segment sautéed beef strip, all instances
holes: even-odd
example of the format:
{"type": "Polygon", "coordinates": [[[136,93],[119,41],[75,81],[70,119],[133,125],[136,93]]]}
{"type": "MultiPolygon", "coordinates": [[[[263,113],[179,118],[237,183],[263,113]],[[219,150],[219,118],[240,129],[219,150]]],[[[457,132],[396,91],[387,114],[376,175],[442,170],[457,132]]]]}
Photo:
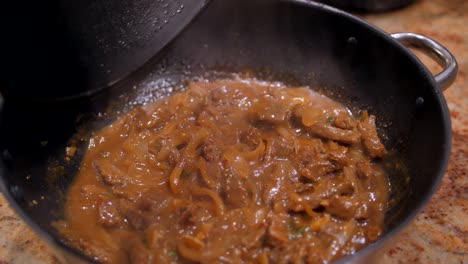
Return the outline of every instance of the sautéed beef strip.
{"type": "Polygon", "coordinates": [[[208,82],[198,81],[189,83],[186,90],[143,107],[138,107],[101,131],[92,139],[77,176],[68,193],[64,221],[60,223],[59,229],[70,244],[101,263],[326,263],[348,254],[352,254],[381,236],[387,203],[389,186],[386,175],[379,164],[386,151],[378,136],[375,126],[375,117],[365,112],[360,119],[355,119],[345,107],[306,88],[292,88],[253,81],[233,79],[208,82]]]}

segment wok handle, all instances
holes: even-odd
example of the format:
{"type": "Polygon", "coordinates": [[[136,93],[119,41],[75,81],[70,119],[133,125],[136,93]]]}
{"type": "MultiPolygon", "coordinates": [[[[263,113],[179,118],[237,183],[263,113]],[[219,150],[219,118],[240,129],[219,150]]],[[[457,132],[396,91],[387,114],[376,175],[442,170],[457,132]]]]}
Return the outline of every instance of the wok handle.
{"type": "Polygon", "coordinates": [[[391,36],[407,47],[412,47],[417,48],[436,61],[443,69],[441,72],[434,76],[435,79],[439,86],[442,91],[446,90],[454,81],[456,77],[458,71],[458,67],[457,62],[454,56],[444,47],[440,44],[434,40],[428,37],[421,35],[413,33],[394,33],[396,34],[391,34],[391,36]]]}

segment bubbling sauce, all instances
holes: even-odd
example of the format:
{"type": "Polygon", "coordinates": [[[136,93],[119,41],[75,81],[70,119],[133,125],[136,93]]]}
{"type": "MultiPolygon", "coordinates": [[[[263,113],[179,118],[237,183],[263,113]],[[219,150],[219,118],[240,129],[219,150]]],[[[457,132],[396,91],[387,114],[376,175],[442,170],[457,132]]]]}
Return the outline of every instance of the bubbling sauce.
{"type": "Polygon", "coordinates": [[[344,106],[306,88],[297,88],[249,80],[227,79],[212,81],[194,81],[189,83],[186,90],[142,107],[137,107],[91,138],[79,172],[67,195],[64,220],[57,225],[69,244],[102,263],[326,263],[348,254],[352,254],[382,235],[384,217],[387,207],[389,183],[386,175],[379,164],[386,151],[376,132],[375,117],[365,112],[357,119],[344,106]]]}

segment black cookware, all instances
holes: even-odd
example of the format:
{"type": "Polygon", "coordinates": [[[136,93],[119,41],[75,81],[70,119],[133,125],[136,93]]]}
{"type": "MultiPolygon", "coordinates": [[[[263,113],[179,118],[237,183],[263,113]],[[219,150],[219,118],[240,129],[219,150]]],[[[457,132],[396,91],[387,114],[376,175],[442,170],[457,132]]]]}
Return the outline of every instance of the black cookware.
{"type": "Polygon", "coordinates": [[[14,96],[53,100],[54,99],[73,98],[94,93],[125,78],[144,64],[175,37],[206,5],[207,0],[81,0],[77,1],[61,0],[50,0],[43,2],[28,0],[5,2],[2,6],[2,13],[0,17],[2,61],[0,63],[3,67],[0,82],[2,92],[14,96]]]}
{"type": "MultiPolygon", "coordinates": [[[[120,113],[134,106],[168,94],[187,78],[215,70],[219,76],[229,72],[254,71],[261,78],[269,78],[297,85],[309,85],[354,109],[365,108],[379,117],[378,129],[385,135],[383,143],[403,161],[403,166],[391,167],[391,179],[394,183],[393,198],[397,202],[387,214],[386,232],[378,241],[355,254],[342,259],[342,262],[364,262],[376,257],[389,243],[417,214],[428,201],[438,185],[445,171],[450,152],[451,138],[450,117],[442,91],[450,85],[457,72],[456,62],[452,55],[435,41],[423,36],[405,33],[390,35],[355,17],[334,8],[303,0],[276,1],[250,0],[214,0],[174,41],[137,72],[100,93],[72,99],[45,102],[21,95],[5,96],[1,112],[1,173],[0,188],[17,212],[39,235],[51,244],[61,258],[76,261],[87,259],[64,244],[51,223],[61,218],[64,194],[75,174],[87,142],[79,139],[89,137],[89,132],[107,124],[120,113]],[[434,78],[424,65],[407,49],[409,45],[421,49],[434,57],[444,67],[443,72],[434,78]],[[79,146],[78,154],[69,161],[64,160],[65,148],[71,144],[79,146]]],[[[47,89],[47,83],[27,80],[38,89],[47,89]]],[[[22,47],[12,47],[11,52],[22,52],[22,47]]],[[[130,56],[121,63],[132,63],[134,59],[130,56]]],[[[62,78],[63,89],[67,89],[67,78],[62,78]]],[[[39,68],[35,62],[22,61],[39,68]]],[[[43,58],[48,56],[36,50],[43,58]]]]}
{"type": "Polygon", "coordinates": [[[406,6],[415,1],[413,0],[322,0],[322,2],[336,6],[336,7],[348,9],[361,12],[383,12],[392,10],[406,6]]]}

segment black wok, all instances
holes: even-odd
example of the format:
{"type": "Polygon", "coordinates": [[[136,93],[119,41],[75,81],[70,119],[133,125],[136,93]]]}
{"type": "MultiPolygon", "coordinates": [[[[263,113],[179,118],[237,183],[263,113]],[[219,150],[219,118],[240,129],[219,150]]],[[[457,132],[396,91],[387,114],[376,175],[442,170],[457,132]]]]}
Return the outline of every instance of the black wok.
{"type": "MultiPolygon", "coordinates": [[[[65,190],[73,179],[86,146],[79,138],[86,138],[91,131],[103,126],[131,107],[168,94],[185,79],[215,70],[219,76],[227,72],[255,71],[260,78],[279,80],[292,84],[320,87],[322,92],[354,109],[367,109],[379,117],[378,129],[384,136],[385,145],[396,153],[404,165],[391,167],[390,175],[395,187],[392,191],[393,199],[397,202],[387,214],[386,232],[378,241],[355,254],[339,260],[345,262],[369,262],[372,257],[378,257],[389,243],[421,210],[436,189],[446,169],[451,145],[451,129],[449,113],[442,92],[454,80],[457,70],[456,61],[447,50],[428,38],[412,34],[398,34],[391,36],[357,18],[336,9],[312,2],[304,1],[217,0],[212,2],[202,14],[178,37],[139,71],[105,91],[90,96],[46,103],[36,100],[5,96],[1,114],[1,152],[2,166],[0,188],[15,209],[32,228],[55,248],[60,258],[76,261],[87,260],[81,254],[65,245],[51,223],[61,218],[65,190]],[[445,68],[435,79],[427,69],[400,41],[408,45],[415,46],[432,55],[445,68]],[[70,162],[64,161],[65,146],[76,144],[80,147],[77,155],[70,162]],[[79,139],[70,143],[71,138],[79,139]]],[[[48,89],[45,83],[37,83],[39,89],[48,89]]]]}

